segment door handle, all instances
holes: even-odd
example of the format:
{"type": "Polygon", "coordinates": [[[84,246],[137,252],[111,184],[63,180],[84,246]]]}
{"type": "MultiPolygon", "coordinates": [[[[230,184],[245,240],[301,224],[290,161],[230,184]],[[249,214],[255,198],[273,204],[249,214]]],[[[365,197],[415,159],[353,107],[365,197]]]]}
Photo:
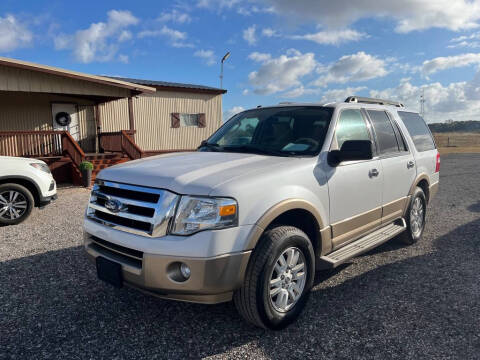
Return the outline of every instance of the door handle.
{"type": "Polygon", "coordinates": [[[415,164],[414,161],[408,161],[407,164],[407,169],[413,168],[415,164]]]}
{"type": "Polygon", "coordinates": [[[375,169],[371,169],[369,172],[369,177],[375,177],[379,175],[379,171],[378,170],[374,168],[375,169]]]}

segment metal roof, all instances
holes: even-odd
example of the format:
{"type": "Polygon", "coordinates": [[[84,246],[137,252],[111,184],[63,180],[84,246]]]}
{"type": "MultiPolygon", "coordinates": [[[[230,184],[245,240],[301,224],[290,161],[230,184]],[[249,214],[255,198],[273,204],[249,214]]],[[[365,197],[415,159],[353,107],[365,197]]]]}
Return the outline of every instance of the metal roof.
{"type": "Polygon", "coordinates": [[[208,86],[201,85],[180,83],[172,82],[161,81],[140,79],[129,78],[119,77],[110,77],[113,79],[143,85],[157,87],[161,87],[179,89],[192,90],[196,92],[203,92],[210,93],[223,94],[227,92],[227,90],[208,86]]]}
{"type": "Polygon", "coordinates": [[[136,91],[152,93],[156,91],[154,87],[149,87],[139,83],[134,83],[115,78],[87,74],[79,72],[48,66],[10,58],[0,57],[0,65],[30,70],[61,76],[93,82],[113,86],[125,88],[136,91]]]}

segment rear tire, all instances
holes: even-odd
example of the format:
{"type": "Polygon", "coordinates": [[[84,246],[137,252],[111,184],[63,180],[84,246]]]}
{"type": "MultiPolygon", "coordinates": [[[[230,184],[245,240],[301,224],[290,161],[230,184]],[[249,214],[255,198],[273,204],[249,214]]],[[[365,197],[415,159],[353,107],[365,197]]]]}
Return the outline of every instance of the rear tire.
{"type": "Polygon", "coordinates": [[[419,241],[422,237],[424,230],[425,225],[426,209],[427,204],[425,195],[423,191],[420,187],[416,187],[411,199],[406,215],[405,219],[407,224],[407,229],[398,237],[404,244],[411,245],[419,241]]]}
{"type": "Polygon", "coordinates": [[[34,205],[34,199],[30,191],[23,186],[13,183],[0,184],[0,225],[13,225],[21,223],[29,217],[34,205]]]}
{"type": "Polygon", "coordinates": [[[241,316],[247,321],[259,327],[273,329],[282,329],[294,321],[302,311],[307,301],[309,292],[313,284],[315,273],[315,260],[313,247],[307,235],[297,228],[290,226],[279,226],[265,232],[253,253],[247,268],[243,286],[233,294],[234,303],[241,316]]]}

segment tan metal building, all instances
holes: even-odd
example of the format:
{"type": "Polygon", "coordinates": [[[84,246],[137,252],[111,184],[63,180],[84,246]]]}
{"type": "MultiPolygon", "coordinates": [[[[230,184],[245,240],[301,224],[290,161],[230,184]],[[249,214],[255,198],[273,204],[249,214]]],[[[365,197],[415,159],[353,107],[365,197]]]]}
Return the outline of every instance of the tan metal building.
{"type": "Polygon", "coordinates": [[[90,153],[109,152],[123,153],[123,157],[137,158],[163,152],[194,149],[207,137],[220,126],[222,118],[222,95],[226,90],[206,86],[145,80],[115,78],[91,75],[18,60],[0,57],[0,155],[48,158],[52,168],[59,158],[72,161],[74,168],[80,161],[89,160],[90,153]]]}

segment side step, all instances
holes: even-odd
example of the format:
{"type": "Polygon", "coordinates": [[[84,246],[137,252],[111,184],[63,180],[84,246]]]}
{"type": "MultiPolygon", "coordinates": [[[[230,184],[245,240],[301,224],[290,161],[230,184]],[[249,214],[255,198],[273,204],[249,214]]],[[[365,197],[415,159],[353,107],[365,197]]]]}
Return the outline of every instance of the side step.
{"type": "Polygon", "coordinates": [[[317,269],[323,269],[334,268],[352,258],[370,250],[384,243],[402,232],[406,229],[406,224],[404,219],[402,218],[363,237],[327,255],[317,258],[317,269]]]}

